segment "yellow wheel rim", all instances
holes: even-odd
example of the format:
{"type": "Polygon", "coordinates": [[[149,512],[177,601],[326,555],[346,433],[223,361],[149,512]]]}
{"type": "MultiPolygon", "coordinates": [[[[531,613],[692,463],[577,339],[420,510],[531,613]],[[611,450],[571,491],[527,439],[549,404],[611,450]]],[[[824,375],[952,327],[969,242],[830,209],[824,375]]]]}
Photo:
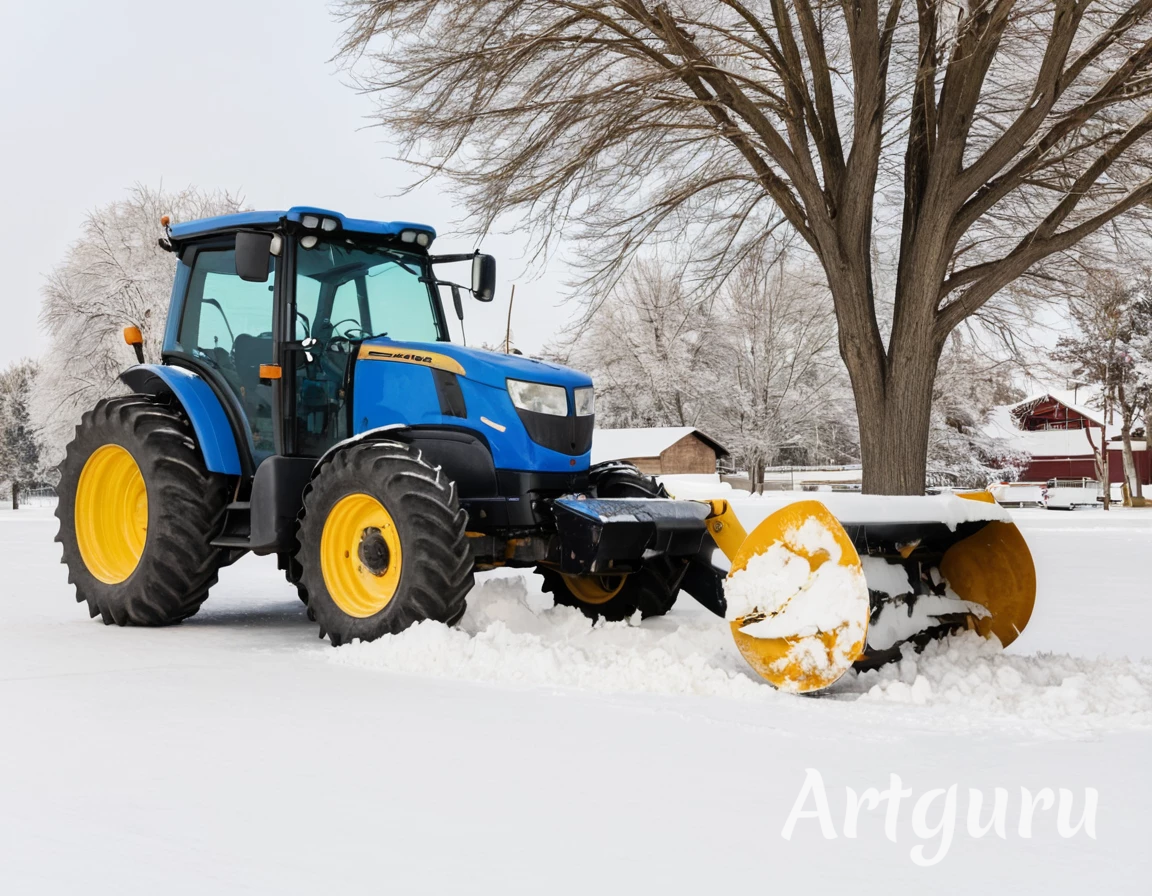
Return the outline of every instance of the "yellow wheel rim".
{"type": "Polygon", "coordinates": [[[395,595],[400,580],[402,565],[402,552],[399,534],[392,516],[375,497],[361,493],[355,493],[340,499],[332,509],[325,521],[321,537],[320,556],[321,569],[328,594],[344,613],[357,618],[371,617],[384,609],[395,595]]]}
{"type": "Polygon", "coordinates": [[[592,605],[602,605],[612,599],[622,590],[627,576],[622,574],[609,576],[584,576],[564,575],[563,577],[570,592],[581,602],[592,605]]]}
{"type": "Polygon", "coordinates": [[[88,459],[81,472],[77,486],[74,517],[78,548],[88,571],[98,580],[107,584],[117,584],[129,578],[136,568],[144,550],[148,524],[148,506],[146,486],[139,467],[130,453],[120,445],[108,444],[97,449],[88,459]]]}

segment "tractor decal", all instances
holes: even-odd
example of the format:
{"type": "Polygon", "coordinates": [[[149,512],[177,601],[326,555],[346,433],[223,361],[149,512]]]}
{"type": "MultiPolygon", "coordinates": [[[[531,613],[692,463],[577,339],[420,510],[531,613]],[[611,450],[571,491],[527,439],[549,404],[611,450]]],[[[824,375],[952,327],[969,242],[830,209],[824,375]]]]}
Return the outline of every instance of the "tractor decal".
{"type": "Polygon", "coordinates": [[[363,345],[360,350],[358,356],[358,360],[375,360],[417,364],[447,371],[460,375],[464,375],[465,371],[461,364],[453,358],[443,354],[431,352],[422,352],[418,353],[385,349],[373,346],[363,345]]]}

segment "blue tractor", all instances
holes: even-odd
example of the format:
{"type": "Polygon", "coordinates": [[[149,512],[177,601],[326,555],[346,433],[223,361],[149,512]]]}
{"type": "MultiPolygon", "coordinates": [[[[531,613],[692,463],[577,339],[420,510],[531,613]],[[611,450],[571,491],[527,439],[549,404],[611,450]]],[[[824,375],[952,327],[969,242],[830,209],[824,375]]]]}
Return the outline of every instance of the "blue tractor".
{"type": "Polygon", "coordinates": [[[448,290],[456,316],[463,321],[462,286],[440,278],[445,265],[471,263],[471,295],[492,301],[496,262],[488,255],[433,255],[434,230],[426,225],[352,219],[324,209],[299,207],[284,211],[243,213],[165,226],[161,246],[178,257],[160,364],[144,364],[139,329],[124,330],[140,362],[120,375],[131,394],[108,398],[84,415],[60,467],[58,540],[79,600],[108,625],[167,625],[196,614],[221,569],[247,553],[274,554],[324,636],[337,645],[399,632],[422,619],[452,624],[462,616],[475,570],[504,566],[536,568],[557,602],[609,620],[664,614],[682,589],[729,622],[736,645],[755,670],[776,686],[799,692],[824,689],[848,670],[896,659],[903,647],[969,627],[1007,643],[1026,625],[1036,588],[1031,558],[1017,529],[996,505],[956,499],[906,498],[887,511],[875,502],[846,503],[835,516],[821,503],[786,498],[748,537],[726,501],[673,501],[656,481],[624,462],[590,466],[595,404],[591,378],[558,365],[451,344],[440,291],[448,290]],[[729,557],[738,586],[711,562],[716,545],[729,557]]]}
{"type": "MultiPolygon", "coordinates": [[[[139,364],[120,375],[133,394],[106,400],[84,416],[62,466],[59,539],[79,598],[108,624],[170,624],[195,614],[222,567],[246,553],[274,554],[322,631],[335,644],[398,632],[423,618],[452,623],[462,615],[475,570],[504,565],[538,568],[556,601],[610,619],[667,612],[705,540],[707,505],[669,500],[655,481],[623,463],[590,468],[595,396],[589,376],[551,363],[454,345],[449,340],[441,287],[451,292],[456,316],[463,320],[462,287],[441,279],[442,265],[471,262],[471,294],[480,301],[492,301],[496,266],[491,255],[432,255],[435,231],[426,225],[352,219],[328,210],[300,207],[284,212],[250,212],[166,226],[161,245],[178,256],[161,364],[139,364]]],[[[701,561],[695,589],[723,613],[718,573],[701,561]]],[[[139,347],[139,334],[130,327],[125,338],[139,347]]]]}

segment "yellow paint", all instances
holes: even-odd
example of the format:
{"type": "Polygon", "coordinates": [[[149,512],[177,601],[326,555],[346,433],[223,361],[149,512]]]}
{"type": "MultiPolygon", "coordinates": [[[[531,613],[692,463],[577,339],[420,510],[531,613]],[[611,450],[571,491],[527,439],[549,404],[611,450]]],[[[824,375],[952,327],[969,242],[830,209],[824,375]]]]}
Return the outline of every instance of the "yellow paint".
{"type": "Polygon", "coordinates": [[[106,584],[118,584],[128,579],[136,569],[145,546],[148,526],[148,503],[146,486],[138,465],[130,453],[119,445],[107,444],[94,451],[83,466],[77,485],[74,514],[77,543],[82,558],[89,572],[98,580],[106,584]]]}
{"type": "Polygon", "coordinates": [[[714,499],[707,502],[712,510],[707,520],[708,532],[721,550],[730,561],[734,560],[747,538],[747,533],[727,501],[722,499],[714,499]]]}
{"type": "Polygon", "coordinates": [[[443,370],[464,376],[465,370],[457,360],[445,354],[434,352],[402,348],[390,348],[366,344],[361,346],[358,356],[358,360],[373,360],[415,364],[443,370]]]}
{"type": "Polygon", "coordinates": [[[402,551],[400,539],[392,516],[375,497],[362,493],[353,493],[340,499],[328,514],[321,536],[320,563],[325,585],[333,601],[344,613],[357,618],[368,618],[382,611],[389,603],[397,591],[402,571],[402,551]],[[375,572],[366,567],[360,555],[361,544],[367,534],[371,538],[373,529],[378,530],[387,549],[388,559],[385,567],[375,572]]]}
{"type": "MultiPolygon", "coordinates": [[[[861,601],[862,619],[848,619],[831,631],[819,631],[811,635],[782,638],[759,638],[743,633],[742,627],[766,618],[762,613],[729,622],[736,645],[751,668],[777,688],[796,693],[804,693],[827,688],[842,676],[864,652],[869,612],[867,601],[861,601]],[[796,661],[781,663],[806,641],[825,652],[828,662],[824,669],[816,671],[804,668],[796,661]],[[841,650],[840,639],[850,630],[862,632],[860,638],[841,650]]],[[[733,554],[730,575],[745,568],[750,560],[778,543],[807,560],[812,573],[832,558],[825,549],[813,553],[795,541],[795,535],[807,521],[815,521],[831,533],[840,551],[839,564],[857,569],[863,582],[863,574],[857,552],[845,529],[824,505],[816,501],[800,501],[781,508],[760,523],[733,554]]],[[[795,599],[803,599],[805,594],[802,590],[795,599]]]]}
{"type": "Polygon", "coordinates": [[[995,498],[990,491],[984,490],[971,492],[963,492],[957,493],[959,497],[969,500],[985,503],[996,504],[995,498]]]}
{"type": "Polygon", "coordinates": [[[616,596],[622,589],[626,581],[627,575],[605,576],[584,576],[564,575],[563,577],[570,592],[583,603],[594,605],[601,605],[606,603],[616,596]]]}
{"type": "Polygon", "coordinates": [[[951,546],[945,553],[939,569],[954,592],[961,598],[984,606],[991,615],[973,620],[973,627],[985,638],[995,635],[1005,647],[1016,639],[1030,619],[1036,596],[1036,574],[1033,560],[1025,539],[1013,522],[992,521],[975,533],[951,546]]]}

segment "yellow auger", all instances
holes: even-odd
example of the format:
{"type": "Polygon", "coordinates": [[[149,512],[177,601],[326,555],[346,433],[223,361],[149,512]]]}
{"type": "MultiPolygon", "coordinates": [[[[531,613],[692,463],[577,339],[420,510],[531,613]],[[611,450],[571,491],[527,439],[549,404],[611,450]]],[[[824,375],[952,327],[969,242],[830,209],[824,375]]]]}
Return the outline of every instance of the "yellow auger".
{"type": "Polygon", "coordinates": [[[987,492],[922,498],[869,498],[828,495],[830,507],[815,500],[759,499],[746,507],[772,510],[748,535],[727,500],[711,500],[707,529],[731,565],[725,589],[728,619],[738,649],[755,671],[779,689],[803,694],[828,688],[851,668],[868,669],[898,658],[905,645],[917,646],[966,628],[1008,646],[1027,625],[1035,598],[1036,580],[1032,557],[1018,528],[987,492]]]}

